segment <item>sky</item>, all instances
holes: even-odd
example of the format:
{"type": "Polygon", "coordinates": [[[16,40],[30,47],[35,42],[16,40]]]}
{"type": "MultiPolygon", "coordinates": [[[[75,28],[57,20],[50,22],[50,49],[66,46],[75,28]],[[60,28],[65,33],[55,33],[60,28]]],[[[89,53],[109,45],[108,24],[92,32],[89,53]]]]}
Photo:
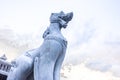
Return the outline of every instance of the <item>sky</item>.
{"type": "Polygon", "coordinates": [[[66,13],[69,12],[73,12],[74,14],[72,21],[70,21],[67,28],[62,30],[63,35],[65,36],[68,41],[68,46],[65,59],[63,64],[72,64],[75,66],[79,65],[83,63],[84,63],[85,67],[94,71],[95,70],[101,71],[102,73],[107,72],[111,72],[113,76],[120,77],[120,58],[119,60],[120,54],[120,24],[119,25],[120,19],[120,1],[118,0],[65,0],[40,0],[0,0],[0,51],[0,55],[5,54],[8,58],[8,60],[12,60],[18,56],[22,53],[30,49],[34,48],[39,47],[43,40],[42,35],[45,30],[49,25],[49,18],[51,13],[63,11],[66,13]]]}

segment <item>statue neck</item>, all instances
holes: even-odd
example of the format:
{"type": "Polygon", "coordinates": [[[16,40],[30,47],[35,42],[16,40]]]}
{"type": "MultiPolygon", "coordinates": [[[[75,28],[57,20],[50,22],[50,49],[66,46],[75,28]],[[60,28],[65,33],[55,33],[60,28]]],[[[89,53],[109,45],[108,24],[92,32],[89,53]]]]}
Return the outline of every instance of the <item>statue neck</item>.
{"type": "Polygon", "coordinates": [[[59,23],[51,23],[50,26],[49,26],[52,31],[61,31],[61,29],[59,23]]]}

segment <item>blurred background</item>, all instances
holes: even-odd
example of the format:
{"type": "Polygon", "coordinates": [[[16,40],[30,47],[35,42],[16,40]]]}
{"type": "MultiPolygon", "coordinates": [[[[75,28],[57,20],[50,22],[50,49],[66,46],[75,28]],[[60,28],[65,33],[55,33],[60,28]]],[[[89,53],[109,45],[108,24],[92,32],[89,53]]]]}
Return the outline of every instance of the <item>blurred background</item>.
{"type": "Polygon", "coordinates": [[[64,0],[40,0],[0,0],[0,56],[4,55],[5,53],[7,57],[9,62],[13,60],[23,53],[27,51],[28,50],[39,47],[43,41],[42,36],[42,35],[45,30],[49,25],[49,18],[51,13],[63,11],[66,13],[72,11],[74,14],[72,21],[69,23],[67,28],[62,30],[63,35],[65,36],[68,41],[68,46],[65,59],[61,71],[61,80],[120,80],[120,23],[119,25],[120,19],[120,1],[118,0],[64,0]]]}

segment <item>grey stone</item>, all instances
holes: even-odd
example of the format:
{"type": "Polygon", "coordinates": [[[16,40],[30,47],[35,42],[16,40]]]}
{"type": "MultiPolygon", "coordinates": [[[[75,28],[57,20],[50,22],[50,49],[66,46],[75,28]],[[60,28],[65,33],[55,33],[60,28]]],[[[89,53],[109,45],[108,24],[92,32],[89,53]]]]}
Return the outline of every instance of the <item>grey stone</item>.
{"type": "Polygon", "coordinates": [[[63,36],[61,32],[61,29],[67,27],[67,23],[72,19],[73,15],[72,11],[71,13],[69,13],[65,14],[65,13],[61,11],[60,13],[52,13],[50,17],[50,25],[43,34],[44,41],[43,42],[41,46],[37,48],[26,52],[16,59],[17,60],[12,61],[12,65],[13,65],[8,76],[7,80],[59,80],[60,78],[60,72],[61,66],[65,56],[67,46],[67,42],[65,38],[63,36]]]}

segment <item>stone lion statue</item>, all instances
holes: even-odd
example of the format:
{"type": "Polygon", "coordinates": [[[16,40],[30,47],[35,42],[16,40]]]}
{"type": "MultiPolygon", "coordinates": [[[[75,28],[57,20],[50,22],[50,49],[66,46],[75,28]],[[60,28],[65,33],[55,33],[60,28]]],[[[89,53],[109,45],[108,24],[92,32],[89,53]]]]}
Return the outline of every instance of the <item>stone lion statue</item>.
{"type": "Polygon", "coordinates": [[[65,13],[61,11],[60,13],[52,13],[50,17],[50,24],[48,28],[47,28],[43,34],[43,38],[44,40],[41,46],[35,49],[31,50],[28,51],[24,53],[12,62],[12,66],[13,65],[8,76],[7,80],[59,80],[60,78],[60,72],[61,66],[65,56],[67,46],[67,42],[65,38],[63,36],[61,32],[62,27],[63,28],[66,28],[68,23],[72,18],[73,17],[73,13],[72,12],[65,14],[65,13]]]}

